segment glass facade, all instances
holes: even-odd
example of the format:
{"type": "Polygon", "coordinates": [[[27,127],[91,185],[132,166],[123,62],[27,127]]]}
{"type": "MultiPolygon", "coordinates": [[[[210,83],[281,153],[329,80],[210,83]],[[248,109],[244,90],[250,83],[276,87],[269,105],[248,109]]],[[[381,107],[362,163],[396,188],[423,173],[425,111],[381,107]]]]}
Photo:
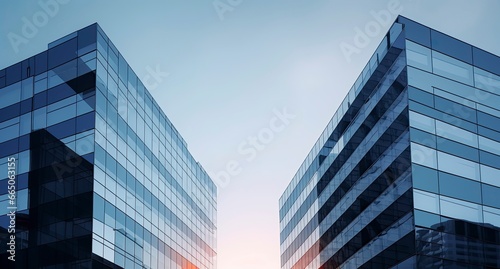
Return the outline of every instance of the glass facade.
{"type": "Polygon", "coordinates": [[[492,268],[500,268],[500,156],[500,57],[496,56],[403,17],[399,16],[383,40],[285,191],[279,201],[281,261],[281,268],[492,268]]]}
{"type": "Polygon", "coordinates": [[[188,151],[186,143],[116,48],[99,26],[94,24],[51,43],[46,51],[0,71],[0,168],[4,171],[0,177],[0,268],[6,268],[71,268],[216,268],[216,186],[188,151]],[[11,262],[8,241],[15,235],[15,262],[11,262]],[[15,205],[15,230],[11,232],[12,214],[9,205],[15,205]],[[16,168],[14,173],[7,173],[12,165],[16,168]],[[8,192],[15,189],[15,199],[8,192]]]}

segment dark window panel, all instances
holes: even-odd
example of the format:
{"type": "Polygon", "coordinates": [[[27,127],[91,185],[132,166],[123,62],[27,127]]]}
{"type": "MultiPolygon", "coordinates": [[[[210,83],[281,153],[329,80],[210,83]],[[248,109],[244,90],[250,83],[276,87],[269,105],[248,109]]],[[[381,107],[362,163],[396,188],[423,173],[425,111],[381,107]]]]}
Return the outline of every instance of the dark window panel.
{"type": "Polygon", "coordinates": [[[471,122],[476,122],[476,110],[471,108],[438,96],[434,96],[435,100],[435,108],[444,112],[461,118],[467,120],[471,122]]]}
{"type": "Polygon", "coordinates": [[[48,55],[47,51],[45,51],[35,56],[35,71],[34,69],[35,75],[38,75],[42,73],[47,71],[47,55],[48,55]]]}
{"type": "Polygon", "coordinates": [[[498,118],[489,114],[485,113],[481,111],[477,111],[477,114],[478,124],[495,130],[496,131],[500,131],[500,118],[498,118]]]}
{"type": "Polygon", "coordinates": [[[76,133],[78,133],[92,129],[95,125],[95,113],[93,112],[92,112],[76,117],[76,125],[77,123],[76,129],[76,133]]]}
{"type": "Polygon", "coordinates": [[[3,158],[19,152],[19,147],[18,149],[19,142],[18,144],[19,138],[17,138],[1,143],[0,144],[0,148],[2,149],[0,152],[0,158],[3,158]]]}
{"type": "Polygon", "coordinates": [[[435,214],[418,210],[414,210],[415,225],[423,227],[432,228],[436,228],[440,223],[440,216],[435,214]]]}
{"type": "Polygon", "coordinates": [[[128,84],[128,79],[127,75],[128,71],[128,65],[126,61],[123,56],[124,55],[119,54],[119,77],[120,79],[125,85],[128,84]]]}
{"type": "Polygon", "coordinates": [[[47,91],[44,91],[39,93],[35,95],[34,94],[33,101],[33,109],[35,110],[42,107],[47,105],[47,91]]]}
{"type": "Polygon", "coordinates": [[[22,78],[22,64],[21,62],[7,68],[6,71],[6,85],[9,85],[17,82],[21,80],[22,78]]]}
{"type": "Polygon", "coordinates": [[[10,106],[0,109],[0,122],[2,122],[11,119],[20,115],[20,103],[17,103],[10,106]]]}
{"type": "Polygon", "coordinates": [[[32,98],[31,98],[21,101],[21,105],[20,103],[21,109],[20,114],[24,114],[32,111],[33,107],[32,106],[32,98]]]}
{"type": "Polygon", "coordinates": [[[71,135],[75,134],[76,128],[76,120],[77,119],[73,118],[72,119],[65,121],[49,127],[47,129],[48,132],[58,139],[61,139],[71,135]]]}
{"type": "Polygon", "coordinates": [[[20,137],[19,138],[19,152],[21,152],[30,149],[30,139],[29,134],[27,134],[20,137]]]}
{"type": "Polygon", "coordinates": [[[500,142],[500,132],[495,131],[488,128],[482,126],[478,126],[478,134],[480,134],[480,135],[491,139],[500,142]]]}
{"type": "Polygon", "coordinates": [[[474,65],[480,68],[488,71],[497,75],[500,75],[500,57],[485,51],[478,48],[473,47],[473,55],[474,65]]]}
{"type": "Polygon", "coordinates": [[[91,51],[96,49],[97,35],[97,24],[93,24],[83,29],[78,31],[78,55],[83,55],[91,51]]]}
{"type": "Polygon", "coordinates": [[[431,38],[430,28],[427,27],[415,22],[403,17],[398,17],[398,22],[404,24],[405,36],[408,39],[425,46],[430,48],[431,46],[431,42],[430,38],[431,38]]]}
{"type": "Polygon", "coordinates": [[[429,106],[434,106],[434,100],[433,95],[429,93],[418,89],[413,87],[408,87],[408,91],[409,97],[410,99],[426,105],[429,106]]]}
{"type": "Polygon", "coordinates": [[[457,142],[446,139],[445,138],[437,137],[437,149],[441,151],[455,155],[472,161],[479,162],[479,152],[477,148],[474,148],[457,142]]]}
{"type": "Polygon", "coordinates": [[[485,164],[489,166],[496,167],[494,168],[500,169],[500,156],[487,152],[481,150],[479,151],[480,155],[480,159],[481,163],[485,164]]]}
{"type": "Polygon", "coordinates": [[[500,188],[492,186],[486,184],[482,184],[482,188],[483,202],[486,205],[498,208],[500,208],[500,198],[499,200],[500,194],[500,188]]]}
{"type": "Polygon", "coordinates": [[[22,62],[22,66],[21,70],[22,74],[22,79],[25,79],[29,77],[34,76],[35,71],[34,64],[34,57],[30,57],[22,62]]]}
{"type": "Polygon", "coordinates": [[[461,41],[439,32],[431,29],[431,35],[432,49],[448,55],[455,58],[465,62],[472,65],[472,47],[469,45],[461,41]]]}
{"type": "Polygon", "coordinates": [[[476,203],[481,203],[481,192],[480,183],[476,181],[470,180],[453,175],[447,173],[439,172],[439,186],[441,194],[455,198],[464,200],[476,203]]]}
{"type": "Polygon", "coordinates": [[[65,83],[64,83],[57,86],[46,91],[44,92],[48,92],[48,104],[51,104],[55,102],[59,101],[68,97],[75,94],[75,91],[65,83]]]}
{"type": "Polygon", "coordinates": [[[415,188],[435,193],[438,193],[439,188],[438,187],[438,174],[437,170],[414,164],[412,166],[412,175],[413,185],[415,188]]]}
{"type": "Polygon", "coordinates": [[[436,147],[436,136],[432,134],[422,131],[418,129],[411,128],[410,135],[411,141],[416,142],[418,143],[435,149],[436,147]]]}
{"type": "Polygon", "coordinates": [[[2,77],[0,77],[0,88],[2,88],[6,86],[6,77],[4,76],[2,77]]]}
{"type": "Polygon", "coordinates": [[[59,65],[67,62],[73,59],[77,58],[77,38],[72,39],[67,41],[59,45],[48,50],[48,69],[51,69],[59,65]]]}

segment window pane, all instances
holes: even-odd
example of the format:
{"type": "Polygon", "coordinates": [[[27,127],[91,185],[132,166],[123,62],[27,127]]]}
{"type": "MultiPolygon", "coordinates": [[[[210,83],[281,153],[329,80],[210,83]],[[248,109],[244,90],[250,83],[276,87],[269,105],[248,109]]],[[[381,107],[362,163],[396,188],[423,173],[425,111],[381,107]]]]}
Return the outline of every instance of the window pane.
{"type": "Polygon", "coordinates": [[[499,155],[500,155],[500,143],[497,142],[490,139],[489,139],[479,136],[479,147],[482,151],[483,150],[499,155]]]}
{"type": "Polygon", "coordinates": [[[418,190],[414,190],[413,192],[414,198],[414,205],[415,209],[419,209],[430,212],[434,213],[439,214],[440,210],[439,200],[439,196],[436,194],[434,194],[418,190]]]}
{"type": "Polygon", "coordinates": [[[485,183],[500,187],[500,170],[484,165],[480,165],[481,171],[481,180],[484,184],[485,183]]]}
{"type": "Polygon", "coordinates": [[[484,219],[484,223],[488,223],[498,227],[500,227],[500,209],[492,208],[485,206],[483,208],[484,219]]]}
{"type": "Polygon", "coordinates": [[[408,65],[409,65],[425,70],[429,72],[432,72],[431,58],[431,51],[430,49],[407,40],[406,44],[406,48],[408,65]]]}
{"type": "Polygon", "coordinates": [[[438,193],[438,174],[437,170],[414,164],[412,166],[412,175],[413,183],[414,187],[420,189],[436,193],[438,193]]]}
{"type": "Polygon", "coordinates": [[[474,147],[478,147],[477,139],[477,135],[475,134],[450,124],[445,123],[440,121],[436,121],[436,132],[439,136],[453,140],[474,147]]]}
{"type": "Polygon", "coordinates": [[[435,120],[431,118],[413,111],[409,111],[410,119],[410,126],[416,128],[426,131],[433,134],[435,133],[435,120]]]}
{"type": "Polygon", "coordinates": [[[441,196],[440,199],[441,214],[449,217],[454,218],[466,220],[474,222],[482,222],[482,214],[481,205],[476,204],[456,199],[443,196],[441,196]]]}
{"type": "Polygon", "coordinates": [[[469,161],[452,155],[441,152],[438,152],[438,164],[439,170],[474,180],[479,181],[480,177],[479,164],[474,162],[469,161]]]}
{"type": "Polygon", "coordinates": [[[498,208],[500,208],[500,198],[499,200],[500,194],[500,188],[492,186],[486,184],[482,184],[483,202],[486,205],[498,208]]]}
{"type": "Polygon", "coordinates": [[[6,87],[0,90],[0,108],[3,108],[21,101],[21,82],[20,82],[13,84],[6,87]]]}
{"type": "Polygon", "coordinates": [[[442,75],[446,77],[449,77],[457,81],[462,82],[469,85],[473,85],[473,73],[472,66],[463,62],[450,57],[435,51],[433,51],[432,54],[433,69],[435,74],[442,75]]]}
{"type": "Polygon", "coordinates": [[[470,202],[481,203],[481,187],[479,182],[465,179],[460,177],[445,173],[439,171],[439,183],[440,193],[444,195],[466,200],[470,202]]]}
{"type": "Polygon", "coordinates": [[[437,159],[436,152],[435,150],[415,143],[411,143],[411,156],[412,162],[418,164],[429,167],[437,169],[437,159]]]}

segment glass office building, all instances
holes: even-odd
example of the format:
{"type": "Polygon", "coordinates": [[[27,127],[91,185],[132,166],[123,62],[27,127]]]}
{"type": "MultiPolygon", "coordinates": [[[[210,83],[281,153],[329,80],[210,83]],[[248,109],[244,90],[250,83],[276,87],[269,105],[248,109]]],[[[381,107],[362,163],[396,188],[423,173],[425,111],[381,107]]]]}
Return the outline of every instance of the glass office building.
{"type": "Polygon", "coordinates": [[[0,268],[179,268],[186,269],[216,268],[216,186],[188,151],[186,143],[116,48],[96,23],[51,43],[45,51],[0,71],[0,268]],[[13,235],[15,239],[14,247],[9,243],[13,235]],[[9,190],[15,190],[15,197],[11,196],[9,190]],[[9,259],[13,254],[14,249],[15,262],[9,259]]]}
{"type": "Polygon", "coordinates": [[[388,32],[285,191],[279,201],[281,264],[283,269],[314,268],[500,268],[500,58],[492,54],[403,17],[399,16],[388,32]]]}

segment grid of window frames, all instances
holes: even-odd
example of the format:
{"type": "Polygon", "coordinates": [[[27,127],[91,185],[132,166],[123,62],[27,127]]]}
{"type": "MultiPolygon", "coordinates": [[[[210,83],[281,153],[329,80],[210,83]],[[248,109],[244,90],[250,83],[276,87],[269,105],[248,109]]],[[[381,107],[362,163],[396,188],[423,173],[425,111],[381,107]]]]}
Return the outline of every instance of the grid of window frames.
{"type": "Polygon", "coordinates": [[[482,265],[494,268],[500,267],[500,205],[495,197],[500,196],[500,110],[500,59],[495,56],[400,16],[390,30],[280,199],[281,268],[443,268],[471,267],[482,265]]]}
{"type": "MultiPolygon", "coordinates": [[[[0,145],[2,149],[0,167],[7,169],[9,156],[17,159],[17,192],[18,214],[29,215],[30,195],[28,176],[34,149],[29,149],[30,134],[36,130],[45,130],[50,138],[64,143],[62,151],[67,151],[91,164],[90,173],[93,177],[89,202],[86,207],[92,210],[88,230],[93,232],[89,238],[89,253],[99,265],[116,266],[127,268],[216,268],[216,186],[190,154],[185,142],[110,40],[98,25],[94,24],[49,44],[49,50],[10,67],[0,71],[0,145]]],[[[0,201],[7,203],[7,178],[0,179],[0,201]]],[[[0,213],[1,226],[7,228],[9,220],[3,207],[0,213]]],[[[68,184],[69,180],[58,180],[59,184],[68,184]]]]}
{"type": "Polygon", "coordinates": [[[418,268],[444,267],[457,268],[484,266],[491,268],[500,268],[500,161],[500,58],[431,29],[416,25],[420,28],[417,34],[407,37],[406,48],[408,59],[409,108],[412,157],[413,195],[414,199],[417,255],[413,262],[417,264],[418,268]]]}
{"type": "Polygon", "coordinates": [[[208,176],[188,152],[186,144],[161,109],[118,51],[102,30],[98,27],[97,42],[97,68],[95,161],[94,208],[106,208],[94,212],[94,226],[93,253],[126,268],[141,268],[145,266],[149,268],[192,268],[215,268],[216,204],[216,187],[208,176]]]}

